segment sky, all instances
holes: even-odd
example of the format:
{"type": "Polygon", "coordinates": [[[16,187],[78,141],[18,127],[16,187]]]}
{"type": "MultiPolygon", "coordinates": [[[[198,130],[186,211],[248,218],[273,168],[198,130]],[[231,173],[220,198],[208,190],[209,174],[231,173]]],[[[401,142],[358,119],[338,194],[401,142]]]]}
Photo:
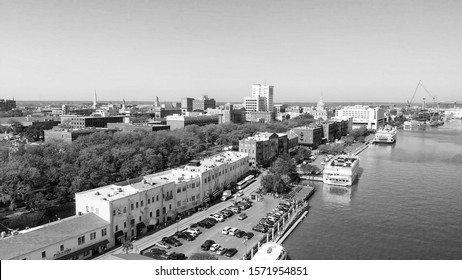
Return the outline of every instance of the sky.
{"type": "MultiPolygon", "coordinates": [[[[274,86],[274,102],[316,102],[321,95],[326,103],[344,101],[405,102],[411,98],[419,81],[440,101],[462,101],[462,1],[436,0],[331,1],[327,0],[282,1],[264,0],[176,0],[154,1],[45,0],[35,1],[0,0],[0,98],[14,98],[18,100],[92,100],[95,89],[99,100],[153,101],[157,95],[161,101],[177,101],[186,96],[196,98],[205,94],[221,102],[242,102],[244,96],[251,96],[251,84],[266,84],[274,86]]],[[[429,98],[425,91],[419,90],[415,99],[429,98]]]]}

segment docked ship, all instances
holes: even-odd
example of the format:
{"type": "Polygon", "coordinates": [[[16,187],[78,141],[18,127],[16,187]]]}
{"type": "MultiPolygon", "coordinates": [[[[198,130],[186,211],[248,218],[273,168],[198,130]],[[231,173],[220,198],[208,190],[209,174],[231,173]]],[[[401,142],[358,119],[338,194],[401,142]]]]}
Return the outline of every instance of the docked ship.
{"type": "Polygon", "coordinates": [[[261,260],[268,261],[279,260],[283,260],[287,259],[287,253],[284,248],[284,247],[274,242],[267,242],[269,243],[262,244],[257,253],[253,256],[252,260],[261,260]]]}
{"type": "Polygon", "coordinates": [[[326,184],[344,186],[351,186],[355,180],[358,175],[359,171],[359,157],[352,155],[340,155],[332,158],[329,162],[325,164],[323,172],[323,182],[326,184]]]}
{"type": "Polygon", "coordinates": [[[378,131],[377,131],[373,140],[373,143],[392,143],[396,142],[397,134],[397,128],[393,126],[387,125],[384,127],[380,127],[378,131]]]}

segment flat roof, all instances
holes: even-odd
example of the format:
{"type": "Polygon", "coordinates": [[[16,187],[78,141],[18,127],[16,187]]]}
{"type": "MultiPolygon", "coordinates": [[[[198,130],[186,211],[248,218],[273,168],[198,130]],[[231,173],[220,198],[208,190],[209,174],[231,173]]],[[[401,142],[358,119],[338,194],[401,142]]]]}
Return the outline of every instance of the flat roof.
{"type": "Polygon", "coordinates": [[[122,186],[114,184],[101,187],[82,192],[77,193],[77,195],[81,196],[94,198],[103,200],[112,201],[138,193],[154,188],[158,187],[158,185],[149,183],[142,180],[141,181],[127,185],[122,186]]]}
{"type": "Polygon", "coordinates": [[[0,240],[0,259],[5,260],[26,254],[55,244],[64,242],[66,240],[80,236],[86,233],[109,225],[109,223],[92,212],[87,214],[74,216],[44,225],[21,232],[17,235],[8,237],[0,240]]]}

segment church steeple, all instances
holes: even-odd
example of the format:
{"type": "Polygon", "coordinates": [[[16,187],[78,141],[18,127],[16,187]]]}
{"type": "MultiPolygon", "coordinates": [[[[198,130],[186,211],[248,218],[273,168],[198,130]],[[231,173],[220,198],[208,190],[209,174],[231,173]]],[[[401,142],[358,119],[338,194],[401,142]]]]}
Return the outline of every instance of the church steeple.
{"type": "Polygon", "coordinates": [[[97,107],[97,100],[96,89],[95,89],[93,101],[93,109],[96,109],[97,107]]]}

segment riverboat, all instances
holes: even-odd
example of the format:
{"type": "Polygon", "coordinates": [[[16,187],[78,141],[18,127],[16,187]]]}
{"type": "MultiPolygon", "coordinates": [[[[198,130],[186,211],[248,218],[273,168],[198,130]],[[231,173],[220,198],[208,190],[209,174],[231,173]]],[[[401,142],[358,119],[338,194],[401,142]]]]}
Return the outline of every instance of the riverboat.
{"type": "Polygon", "coordinates": [[[257,253],[253,256],[252,260],[262,261],[283,260],[287,259],[287,253],[283,246],[280,245],[274,242],[267,242],[269,243],[262,244],[257,253]]]}
{"type": "Polygon", "coordinates": [[[352,155],[340,155],[333,158],[324,166],[323,175],[323,183],[332,185],[347,186],[351,186],[357,177],[359,172],[359,157],[352,155]]]}
{"type": "Polygon", "coordinates": [[[395,143],[397,138],[397,128],[393,126],[387,125],[385,127],[381,127],[376,133],[374,138],[372,142],[375,143],[395,143]]]}

